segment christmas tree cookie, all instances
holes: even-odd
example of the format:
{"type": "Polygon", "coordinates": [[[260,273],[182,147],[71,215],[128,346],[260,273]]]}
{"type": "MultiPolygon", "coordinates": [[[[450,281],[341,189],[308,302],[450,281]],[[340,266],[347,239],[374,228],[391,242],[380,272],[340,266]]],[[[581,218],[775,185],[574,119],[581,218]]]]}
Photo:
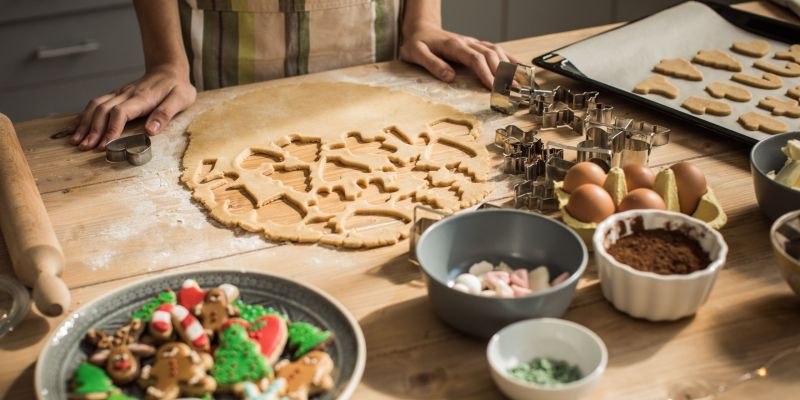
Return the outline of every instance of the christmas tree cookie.
{"type": "Polygon", "coordinates": [[[257,304],[253,305],[247,304],[239,300],[233,301],[233,306],[239,309],[240,313],[238,317],[250,323],[251,323],[265,316],[271,315],[275,315],[279,316],[285,320],[289,318],[284,314],[270,307],[265,307],[257,304]]]}
{"type": "Polygon", "coordinates": [[[288,344],[289,348],[294,350],[293,358],[297,358],[301,357],[310,351],[316,349],[323,347],[328,341],[332,335],[330,331],[323,330],[309,323],[303,322],[296,322],[289,325],[288,331],[289,335],[288,344]]]}
{"type": "Polygon", "coordinates": [[[272,375],[272,371],[261,352],[259,344],[250,339],[246,327],[240,324],[232,323],[224,330],[220,337],[220,344],[215,353],[215,362],[211,373],[220,386],[237,391],[241,391],[241,385],[245,382],[258,382],[272,375]]]}
{"type": "Polygon", "coordinates": [[[177,301],[175,293],[170,289],[160,292],[155,298],[150,300],[142,306],[136,312],[132,313],[132,319],[139,319],[145,322],[149,322],[154,311],[160,306],[165,304],[176,305],[177,301]]]}
{"type": "Polygon", "coordinates": [[[73,389],[69,399],[84,400],[88,399],[97,400],[109,399],[111,395],[121,393],[120,388],[116,387],[103,369],[89,363],[85,362],[79,366],[75,372],[73,380],[73,389]]]}

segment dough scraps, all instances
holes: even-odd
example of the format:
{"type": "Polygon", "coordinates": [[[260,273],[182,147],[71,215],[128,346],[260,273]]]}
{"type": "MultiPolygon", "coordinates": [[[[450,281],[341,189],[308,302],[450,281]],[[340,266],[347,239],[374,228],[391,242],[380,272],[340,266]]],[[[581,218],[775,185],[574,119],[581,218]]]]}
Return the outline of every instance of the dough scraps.
{"type": "Polygon", "coordinates": [[[768,41],[756,39],[749,42],[734,42],[731,48],[734,52],[752,57],[762,57],[768,53],[770,47],[768,41]]]}
{"type": "Polygon", "coordinates": [[[660,61],[653,69],[654,72],[683,79],[694,81],[703,81],[703,74],[688,61],[678,58],[673,59],[665,59],[660,61]]]}
{"type": "Polygon", "coordinates": [[[727,98],[727,99],[739,102],[747,102],[752,99],[752,95],[750,91],[744,88],[734,85],[728,84],[721,82],[713,82],[706,87],[706,91],[713,97],[718,98],[727,98]]]}
{"type": "Polygon", "coordinates": [[[742,64],[732,56],[727,53],[717,50],[701,50],[693,57],[692,62],[713,68],[727,70],[735,72],[740,72],[742,69],[742,64]]]}
{"type": "Polygon", "coordinates": [[[213,218],[227,226],[261,233],[270,240],[314,243],[355,248],[391,245],[408,236],[415,205],[422,204],[451,211],[471,206],[484,198],[494,187],[487,181],[489,170],[489,153],[479,141],[479,121],[448,106],[434,103],[402,91],[356,84],[327,82],[267,87],[242,95],[202,113],[188,126],[189,143],[184,157],[182,181],[193,191],[193,197],[207,209],[213,218]],[[442,125],[451,129],[436,129],[442,125]]]}
{"type": "Polygon", "coordinates": [[[660,95],[670,99],[676,99],[679,93],[679,89],[675,86],[665,77],[661,75],[652,75],[642,81],[634,87],[633,92],[642,95],[651,93],[660,95]]]}

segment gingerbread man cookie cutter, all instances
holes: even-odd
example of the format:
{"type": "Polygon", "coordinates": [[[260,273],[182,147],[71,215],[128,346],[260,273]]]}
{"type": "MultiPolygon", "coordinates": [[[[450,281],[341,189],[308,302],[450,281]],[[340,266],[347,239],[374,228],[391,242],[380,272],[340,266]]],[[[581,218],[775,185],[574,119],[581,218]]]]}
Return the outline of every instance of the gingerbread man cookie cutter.
{"type": "Polygon", "coordinates": [[[151,141],[147,134],[137,134],[116,139],[109,142],[106,146],[106,160],[113,163],[126,161],[130,164],[136,166],[140,166],[152,160],[151,141]]]}

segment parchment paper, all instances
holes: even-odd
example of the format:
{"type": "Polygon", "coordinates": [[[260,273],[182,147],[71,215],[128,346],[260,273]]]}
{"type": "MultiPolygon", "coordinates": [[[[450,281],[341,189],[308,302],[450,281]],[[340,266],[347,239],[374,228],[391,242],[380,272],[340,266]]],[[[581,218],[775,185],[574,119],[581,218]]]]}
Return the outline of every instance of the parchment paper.
{"type": "MultiPolygon", "coordinates": [[[[782,66],[787,61],[772,59],[775,52],[788,49],[789,45],[759,36],[741,29],[729,23],[710,8],[698,2],[686,2],[615,30],[580,42],[558,51],[588,77],[632,93],[634,86],[647,77],[653,75],[652,67],[664,58],[681,58],[690,61],[698,50],[723,50],[739,60],[743,66],[742,72],[761,77],[764,72],[752,67],[753,62],[758,59],[731,52],[730,47],[734,41],[767,40],[770,44],[770,53],[762,58],[782,66]]],[[[771,136],[757,131],[747,131],[737,121],[739,116],[749,111],[756,111],[786,122],[791,131],[800,129],[800,119],[772,116],[769,111],[757,108],[758,101],[769,95],[787,101],[786,92],[788,88],[800,85],[800,78],[781,77],[784,83],[782,89],[770,90],[759,89],[730,81],[733,72],[693,64],[704,74],[704,81],[696,82],[668,77],[671,82],[681,90],[677,99],[671,100],[658,95],[650,94],[641,96],[684,113],[696,116],[757,140],[771,136]],[[733,110],[730,116],[722,117],[706,115],[698,116],[679,106],[691,95],[712,98],[705,90],[706,85],[718,81],[745,87],[754,95],[750,102],[742,103],[721,99],[732,106],[733,110]]]]}

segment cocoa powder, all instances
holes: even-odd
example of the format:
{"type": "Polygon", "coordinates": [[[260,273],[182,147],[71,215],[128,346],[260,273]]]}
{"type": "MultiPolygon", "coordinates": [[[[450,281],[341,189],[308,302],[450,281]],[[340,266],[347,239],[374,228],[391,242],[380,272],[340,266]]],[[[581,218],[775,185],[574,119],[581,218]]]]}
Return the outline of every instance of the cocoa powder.
{"type": "Polygon", "coordinates": [[[664,275],[675,274],[688,274],[705,268],[711,263],[708,254],[703,250],[698,242],[679,231],[672,231],[664,229],[654,229],[656,230],[636,231],[632,234],[619,239],[607,249],[608,253],[618,261],[640,271],[651,272],[664,275]]]}

